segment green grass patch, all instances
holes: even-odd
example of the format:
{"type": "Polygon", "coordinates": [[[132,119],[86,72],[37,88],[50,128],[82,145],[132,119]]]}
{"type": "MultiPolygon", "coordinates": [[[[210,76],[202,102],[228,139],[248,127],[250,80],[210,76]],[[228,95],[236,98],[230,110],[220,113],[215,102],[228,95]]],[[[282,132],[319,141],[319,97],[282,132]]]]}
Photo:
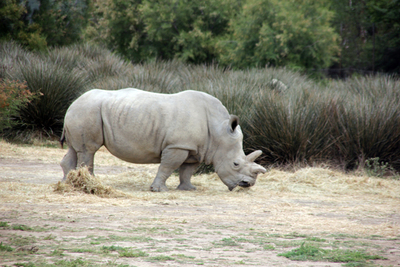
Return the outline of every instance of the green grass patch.
{"type": "Polygon", "coordinates": [[[88,261],[81,258],[77,258],[79,259],[69,260],[61,260],[54,263],[54,266],[65,267],[76,267],[95,266],[93,263],[93,262],[88,261]]]}
{"type": "Polygon", "coordinates": [[[74,248],[76,249],[72,249],[71,252],[80,253],[95,253],[96,251],[95,249],[91,248],[74,248]]]}
{"type": "Polygon", "coordinates": [[[8,228],[9,227],[8,222],[6,222],[0,221],[0,227],[3,228],[8,228]]]}
{"type": "Polygon", "coordinates": [[[63,250],[59,249],[55,249],[49,254],[52,256],[59,256],[57,257],[65,256],[65,254],[63,254],[63,250]]]}
{"type": "Polygon", "coordinates": [[[174,261],[175,259],[175,258],[165,255],[158,255],[156,256],[150,257],[148,260],[152,262],[157,262],[174,261]]]}
{"type": "Polygon", "coordinates": [[[275,250],[275,246],[270,244],[266,244],[268,245],[264,245],[263,248],[265,250],[275,250]]]}
{"type": "Polygon", "coordinates": [[[223,238],[222,240],[218,242],[214,242],[213,244],[218,247],[233,247],[240,246],[240,245],[235,238],[223,238]]]}
{"type": "Polygon", "coordinates": [[[0,251],[3,251],[10,252],[14,250],[11,246],[7,245],[3,245],[2,241],[0,244],[0,251]]]}
{"type": "Polygon", "coordinates": [[[323,261],[332,262],[355,263],[365,263],[369,260],[383,259],[385,258],[378,255],[371,255],[366,253],[366,252],[354,250],[334,249],[333,250],[327,249],[323,249],[317,246],[303,242],[300,247],[292,250],[288,252],[278,254],[278,256],[282,256],[287,258],[291,260],[300,261],[323,261]]]}
{"type": "Polygon", "coordinates": [[[183,254],[174,254],[171,256],[173,256],[179,259],[188,259],[192,260],[196,258],[193,256],[187,256],[183,254]]]}
{"type": "Polygon", "coordinates": [[[16,224],[18,225],[12,225],[11,228],[13,230],[30,231],[34,230],[33,229],[33,228],[26,225],[20,224],[16,224]]]}
{"type": "Polygon", "coordinates": [[[117,251],[123,251],[127,249],[124,247],[117,246],[111,245],[113,246],[104,246],[101,248],[104,252],[117,251]]]}
{"type": "Polygon", "coordinates": [[[131,250],[125,249],[127,250],[118,251],[120,257],[128,257],[133,258],[144,257],[148,257],[149,255],[149,254],[143,251],[139,250],[131,250]]]}
{"type": "Polygon", "coordinates": [[[36,238],[33,236],[22,236],[14,235],[9,238],[9,240],[10,244],[14,246],[23,246],[30,245],[36,243],[36,238]]]}
{"type": "Polygon", "coordinates": [[[43,240],[53,240],[57,237],[55,236],[54,236],[51,234],[48,235],[43,238],[43,240]]]}

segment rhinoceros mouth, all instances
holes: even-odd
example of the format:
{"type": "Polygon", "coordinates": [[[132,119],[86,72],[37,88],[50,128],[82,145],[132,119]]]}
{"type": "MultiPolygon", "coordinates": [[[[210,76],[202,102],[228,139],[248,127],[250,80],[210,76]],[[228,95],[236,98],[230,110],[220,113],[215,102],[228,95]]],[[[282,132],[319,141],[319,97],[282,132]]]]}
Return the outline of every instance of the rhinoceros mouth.
{"type": "Polygon", "coordinates": [[[249,187],[253,186],[254,184],[251,183],[247,181],[242,180],[244,181],[241,181],[234,185],[230,186],[228,186],[229,190],[231,191],[238,186],[246,188],[249,187]]]}
{"type": "Polygon", "coordinates": [[[252,186],[249,182],[245,181],[242,181],[237,184],[241,187],[248,187],[252,186]]]}

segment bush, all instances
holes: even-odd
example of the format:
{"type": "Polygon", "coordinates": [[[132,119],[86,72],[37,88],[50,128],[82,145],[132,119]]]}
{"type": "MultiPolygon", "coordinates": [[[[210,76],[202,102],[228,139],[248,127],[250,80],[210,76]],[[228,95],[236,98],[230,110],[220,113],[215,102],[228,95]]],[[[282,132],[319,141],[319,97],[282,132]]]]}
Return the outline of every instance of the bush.
{"type": "Polygon", "coordinates": [[[27,88],[26,83],[22,83],[17,81],[4,80],[0,79],[0,132],[6,128],[10,128],[16,125],[18,123],[11,119],[18,114],[18,110],[25,106],[33,99],[35,95],[30,92],[27,88]]]}

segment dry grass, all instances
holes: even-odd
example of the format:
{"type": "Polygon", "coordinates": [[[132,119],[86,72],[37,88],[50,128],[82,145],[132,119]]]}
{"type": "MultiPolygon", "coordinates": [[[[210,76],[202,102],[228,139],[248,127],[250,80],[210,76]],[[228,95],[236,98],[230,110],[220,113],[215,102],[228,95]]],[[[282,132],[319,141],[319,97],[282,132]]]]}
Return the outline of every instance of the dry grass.
{"type": "Polygon", "coordinates": [[[122,192],[113,188],[114,187],[103,185],[101,181],[97,178],[89,173],[88,167],[81,167],[81,168],[69,172],[65,182],[59,182],[54,185],[54,191],[57,192],[62,193],[74,191],[82,192],[88,194],[92,194],[101,197],[121,197],[126,195],[122,192]]]}
{"type": "MultiPolygon", "coordinates": [[[[194,221],[216,223],[243,223],[269,233],[313,233],[317,232],[368,235],[381,235],[387,237],[395,237],[400,235],[400,180],[386,179],[365,176],[360,173],[347,174],[327,168],[302,168],[292,172],[272,169],[259,177],[255,186],[247,189],[238,188],[231,192],[222,183],[216,174],[194,176],[192,182],[197,187],[197,191],[183,192],[175,189],[180,181],[175,174],[168,179],[167,184],[170,191],[163,193],[150,192],[149,188],[155,176],[157,165],[141,165],[129,164],[118,160],[103,149],[96,154],[95,165],[102,166],[119,166],[120,172],[109,174],[97,174],[95,178],[88,175],[87,170],[83,169],[71,173],[66,184],[44,184],[26,183],[16,169],[13,177],[2,177],[1,159],[30,160],[39,159],[45,163],[59,162],[67,150],[29,146],[20,146],[0,141],[0,211],[9,209],[6,203],[30,204],[45,208],[54,205],[67,204],[69,212],[92,214],[100,211],[89,208],[96,206],[107,207],[129,207],[135,216],[153,216],[157,212],[158,222],[167,224],[179,220],[190,222],[194,221]],[[179,205],[179,209],[171,213],[160,213],[158,207],[179,205]],[[147,206],[150,214],[143,214],[130,208],[147,206]]],[[[62,178],[61,168],[58,176],[62,178]]]]}

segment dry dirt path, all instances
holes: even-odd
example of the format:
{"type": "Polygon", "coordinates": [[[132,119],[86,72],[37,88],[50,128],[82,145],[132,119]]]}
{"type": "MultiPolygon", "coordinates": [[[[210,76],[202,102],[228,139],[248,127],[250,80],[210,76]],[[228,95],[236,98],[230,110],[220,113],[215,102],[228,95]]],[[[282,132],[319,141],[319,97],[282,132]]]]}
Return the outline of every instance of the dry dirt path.
{"type": "Polygon", "coordinates": [[[35,266],[48,266],[53,263],[62,266],[191,266],[197,265],[214,266],[342,266],[345,262],[336,262],[327,256],[323,260],[294,261],[278,255],[305,246],[320,249],[316,251],[321,255],[327,251],[338,256],[350,252],[368,255],[378,255],[380,259],[370,260],[362,258],[350,266],[400,266],[400,182],[396,180],[372,178],[363,176],[347,175],[321,168],[305,168],[293,173],[271,170],[259,178],[256,185],[250,189],[230,192],[215,175],[203,175],[193,178],[198,190],[194,192],[182,192],[174,190],[178,183],[178,177],[170,177],[168,186],[171,190],[165,193],[153,193],[148,190],[158,166],[128,164],[116,159],[103,149],[96,156],[96,175],[103,183],[124,192],[127,196],[116,198],[103,198],[78,192],[71,192],[62,194],[54,192],[53,186],[61,179],[62,173],[58,163],[66,151],[61,149],[29,146],[16,146],[0,140],[0,243],[0,266],[31,263],[35,266]]]}

